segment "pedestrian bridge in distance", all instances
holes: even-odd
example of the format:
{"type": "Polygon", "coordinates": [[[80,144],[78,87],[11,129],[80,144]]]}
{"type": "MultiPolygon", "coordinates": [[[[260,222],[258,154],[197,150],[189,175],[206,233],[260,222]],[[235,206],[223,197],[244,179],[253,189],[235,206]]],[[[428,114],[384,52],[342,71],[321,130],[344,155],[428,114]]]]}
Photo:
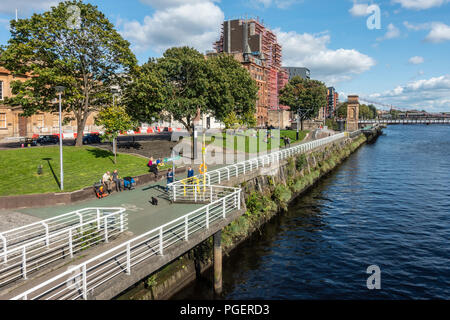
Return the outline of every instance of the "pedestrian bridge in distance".
{"type": "Polygon", "coordinates": [[[413,124],[428,124],[426,125],[435,124],[450,124],[450,118],[406,118],[404,119],[381,119],[363,120],[359,120],[359,124],[413,124]]]}

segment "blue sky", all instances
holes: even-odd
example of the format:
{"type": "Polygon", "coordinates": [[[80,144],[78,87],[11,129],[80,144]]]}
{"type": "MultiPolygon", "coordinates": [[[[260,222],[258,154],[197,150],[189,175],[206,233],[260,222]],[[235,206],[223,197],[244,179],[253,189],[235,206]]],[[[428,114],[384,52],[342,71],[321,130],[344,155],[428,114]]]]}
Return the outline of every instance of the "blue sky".
{"type": "MultiPolygon", "coordinates": [[[[243,17],[259,17],[265,24],[276,32],[283,49],[283,64],[289,66],[305,66],[311,69],[312,78],[324,81],[327,85],[336,87],[343,100],[347,94],[358,94],[368,100],[405,108],[425,109],[429,111],[450,111],[450,63],[448,58],[450,51],[450,0],[336,0],[332,1],[318,0],[132,0],[125,1],[112,0],[84,0],[98,6],[116,26],[123,36],[131,42],[133,50],[141,63],[153,56],[157,57],[170,46],[190,45],[203,52],[212,49],[212,42],[218,39],[220,24],[224,19],[243,17]],[[366,22],[376,13],[374,4],[380,9],[380,29],[369,29],[366,22]]],[[[32,13],[50,9],[58,0],[0,0],[0,44],[6,44],[9,38],[8,21],[15,17],[15,8],[19,8],[19,18],[29,17],[32,13]]]]}

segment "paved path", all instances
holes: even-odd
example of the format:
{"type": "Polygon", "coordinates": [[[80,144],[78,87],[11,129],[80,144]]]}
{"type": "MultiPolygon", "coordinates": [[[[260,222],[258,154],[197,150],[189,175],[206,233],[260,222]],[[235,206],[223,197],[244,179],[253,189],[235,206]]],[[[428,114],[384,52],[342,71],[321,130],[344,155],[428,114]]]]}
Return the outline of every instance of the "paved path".
{"type": "Polygon", "coordinates": [[[79,209],[90,207],[123,207],[127,209],[129,224],[129,230],[136,235],[141,234],[198,208],[203,205],[189,204],[172,204],[168,201],[167,196],[164,191],[165,185],[165,181],[159,181],[159,182],[139,187],[134,190],[114,193],[103,199],[95,199],[68,205],[39,208],[20,209],[15,211],[23,213],[42,219],[49,218],[61,214],[79,209]],[[151,198],[152,196],[158,199],[158,206],[151,205],[151,198]]]}

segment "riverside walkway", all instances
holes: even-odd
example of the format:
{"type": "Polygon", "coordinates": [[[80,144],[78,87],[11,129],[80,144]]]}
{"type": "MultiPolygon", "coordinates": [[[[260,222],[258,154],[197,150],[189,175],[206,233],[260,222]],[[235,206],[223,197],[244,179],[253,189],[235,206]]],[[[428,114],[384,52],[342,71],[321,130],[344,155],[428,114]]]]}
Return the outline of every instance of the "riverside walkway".
{"type": "MultiPolygon", "coordinates": [[[[151,274],[214,234],[215,243],[220,230],[244,213],[241,203],[243,199],[240,188],[219,186],[225,182],[257,170],[277,164],[282,160],[299,153],[306,152],[349,137],[349,133],[342,133],[333,136],[296,145],[211,171],[205,175],[206,185],[187,187],[178,181],[170,185],[170,189],[167,194],[162,183],[141,187],[133,191],[115,194],[104,199],[65,207],[66,211],[80,209],[87,206],[110,206],[126,208],[128,215],[128,229],[134,235],[120,239],[114,244],[110,243],[95,247],[91,254],[87,255],[45,275],[22,283],[0,297],[2,299],[110,299],[140,280],[151,274]],[[150,200],[153,195],[161,200],[158,206],[152,206],[150,200]]],[[[38,209],[25,209],[20,211],[41,218],[47,218],[61,211],[61,207],[38,209]]],[[[198,180],[203,182],[203,176],[197,175],[198,180]]]]}

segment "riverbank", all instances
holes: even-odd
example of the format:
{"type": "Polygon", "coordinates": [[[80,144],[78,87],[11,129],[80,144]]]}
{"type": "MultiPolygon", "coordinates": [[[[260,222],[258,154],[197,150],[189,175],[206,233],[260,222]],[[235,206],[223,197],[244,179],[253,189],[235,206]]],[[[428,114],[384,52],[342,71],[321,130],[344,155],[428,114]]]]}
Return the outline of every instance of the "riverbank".
{"type": "MultiPolygon", "coordinates": [[[[372,137],[361,134],[356,137],[325,146],[318,150],[290,158],[281,165],[277,170],[252,177],[240,185],[243,189],[246,207],[246,213],[225,228],[222,233],[222,243],[225,256],[280,212],[286,209],[290,202],[307,190],[325,175],[329,173],[359,147],[372,137]]],[[[188,284],[212,265],[212,239],[209,239],[175,261],[161,269],[117,298],[118,299],[167,299],[188,284]]]]}

